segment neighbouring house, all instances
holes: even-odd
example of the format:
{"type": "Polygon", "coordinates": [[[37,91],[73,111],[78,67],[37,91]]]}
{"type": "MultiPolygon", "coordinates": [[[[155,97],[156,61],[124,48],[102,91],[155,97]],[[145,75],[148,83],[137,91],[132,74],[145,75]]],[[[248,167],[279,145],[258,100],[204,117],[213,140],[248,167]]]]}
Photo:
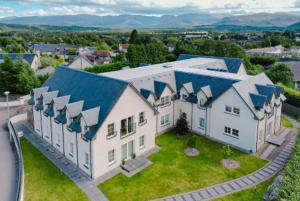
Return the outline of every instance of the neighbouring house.
{"type": "Polygon", "coordinates": [[[287,50],[288,55],[290,55],[292,57],[300,57],[300,47],[298,46],[293,46],[287,50]]]}
{"type": "Polygon", "coordinates": [[[119,44],[119,49],[118,47],[119,51],[120,52],[125,52],[126,53],[128,49],[129,45],[130,44],[126,43],[124,44],[119,44]]]}
{"type": "Polygon", "coordinates": [[[39,44],[33,44],[33,52],[36,53],[45,54],[55,56],[61,56],[65,58],[69,57],[68,56],[68,50],[72,48],[76,48],[77,47],[65,44],[45,44],[41,43],[39,44]]]}
{"type": "Polygon", "coordinates": [[[285,50],[283,46],[281,45],[277,45],[279,46],[272,47],[258,48],[254,49],[250,49],[245,52],[249,55],[258,56],[285,56],[285,51],[283,50],[285,50]]]}
{"type": "Polygon", "coordinates": [[[32,89],[30,103],[34,119],[34,131],[71,161],[93,178],[97,178],[122,165],[126,161],[149,151],[155,147],[155,137],[174,127],[180,117],[186,118],[190,129],[196,133],[217,141],[228,144],[247,152],[257,152],[269,138],[275,135],[280,128],[281,110],[282,103],[285,99],[283,92],[283,88],[273,84],[264,73],[251,77],[238,69],[244,66],[237,62],[229,68],[224,58],[207,58],[199,56],[191,59],[183,59],[178,61],[104,73],[98,75],[63,67],[57,69],[41,88],[32,89]],[[220,72],[219,68],[228,70],[220,72]]]}
{"type": "Polygon", "coordinates": [[[55,71],[56,69],[54,67],[50,66],[46,67],[37,69],[36,74],[37,76],[52,75],[55,71]]]}
{"type": "Polygon", "coordinates": [[[0,63],[3,62],[4,59],[4,55],[7,55],[11,60],[15,61],[19,59],[23,60],[25,62],[35,71],[39,68],[41,64],[40,62],[40,58],[39,54],[25,53],[6,53],[4,54],[0,54],[0,63]]]}
{"type": "Polygon", "coordinates": [[[83,69],[87,68],[92,67],[95,65],[94,61],[94,57],[92,56],[84,55],[80,55],[78,56],[71,62],[70,62],[68,66],[71,68],[76,69],[83,69]]]}
{"type": "Polygon", "coordinates": [[[173,52],[175,49],[176,45],[172,43],[168,43],[166,46],[169,52],[173,52]]]}
{"type": "Polygon", "coordinates": [[[68,66],[71,68],[78,69],[83,69],[97,65],[104,64],[108,64],[112,62],[111,56],[109,51],[99,50],[97,51],[95,51],[91,54],[80,55],[76,57],[75,58],[74,60],[70,62],[68,66]]]}
{"type": "Polygon", "coordinates": [[[79,55],[93,54],[92,53],[97,50],[97,48],[95,47],[81,47],[78,49],[79,55]]]}
{"type": "Polygon", "coordinates": [[[295,89],[299,89],[300,91],[300,61],[288,61],[284,62],[280,62],[278,63],[283,63],[287,65],[291,70],[294,76],[294,87],[295,89]]]}

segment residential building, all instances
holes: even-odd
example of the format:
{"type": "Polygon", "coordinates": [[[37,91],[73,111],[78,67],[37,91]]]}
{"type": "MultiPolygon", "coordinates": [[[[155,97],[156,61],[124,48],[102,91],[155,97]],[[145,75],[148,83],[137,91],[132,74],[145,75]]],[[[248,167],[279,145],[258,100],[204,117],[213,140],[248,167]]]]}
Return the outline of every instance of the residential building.
{"type": "Polygon", "coordinates": [[[120,52],[125,52],[126,53],[128,49],[129,45],[130,44],[126,43],[124,44],[119,44],[119,49],[118,47],[119,51],[120,52]]]}
{"type": "Polygon", "coordinates": [[[54,56],[60,56],[67,57],[68,53],[68,50],[71,48],[75,48],[75,46],[73,46],[65,44],[48,44],[40,43],[38,44],[33,44],[33,52],[36,53],[42,54],[46,54],[54,56]]]}
{"type": "Polygon", "coordinates": [[[255,152],[261,148],[268,138],[274,135],[280,128],[281,109],[282,103],[285,99],[282,87],[274,85],[264,73],[254,76],[249,76],[242,69],[244,65],[237,59],[231,58],[218,58],[188,55],[181,55],[178,61],[104,73],[97,75],[64,67],[58,68],[54,74],[46,81],[42,87],[33,90],[29,102],[32,107],[35,132],[47,141],[81,169],[94,178],[98,177],[120,166],[125,161],[152,150],[155,146],[155,137],[174,127],[178,119],[182,117],[186,119],[191,130],[196,133],[247,152],[255,152]]]}
{"type": "Polygon", "coordinates": [[[283,63],[287,65],[291,70],[294,76],[294,87],[295,89],[299,89],[300,91],[300,61],[295,61],[297,60],[293,61],[292,60],[284,62],[280,62],[278,63],[283,63]]]}
{"type": "Polygon", "coordinates": [[[261,56],[285,56],[284,47],[281,45],[277,45],[279,46],[272,47],[258,48],[254,49],[250,49],[245,52],[250,55],[261,56]]]}
{"type": "Polygon", "coordinates": [[[0,54],[0,63],[3,62],[5,54],[6,55],[11,59],[11,60],[16,61],[19,59],[20,59],[25,62],[35,71],[38,69],[41,64],[40,63],[40,58],[39,54],[23,53],[6,53],[4,54],[0,54]]]}

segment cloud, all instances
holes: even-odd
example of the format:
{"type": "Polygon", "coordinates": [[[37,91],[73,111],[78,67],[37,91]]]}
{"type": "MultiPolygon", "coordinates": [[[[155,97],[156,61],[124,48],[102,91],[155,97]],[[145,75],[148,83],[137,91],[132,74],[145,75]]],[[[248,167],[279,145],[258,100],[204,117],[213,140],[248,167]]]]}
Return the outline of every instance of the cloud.
{"type": "Polygon", "coordinates": [[[267,12],[296,11],[300,10],[300,0],[224,0],[42,0],[10,0],[12,5],[15,3],[26,5],[29,7],[34,6],[38,6],[39,8],[26,10],[21,12],[20,15],[40,15],[79,14],[96,14],[101,15],[114,14],[133,14],[156,15],[164,15],[162,14],[177,15],[187,13],[231,13],[235,14],[244,13],[267,12]]]}
{"type": "Polygon", "coordinates": [[[14,9],[10,8],[12,7],[0,6],[0,15],[5,14],[13,14],[15,12],[14,9]]]}

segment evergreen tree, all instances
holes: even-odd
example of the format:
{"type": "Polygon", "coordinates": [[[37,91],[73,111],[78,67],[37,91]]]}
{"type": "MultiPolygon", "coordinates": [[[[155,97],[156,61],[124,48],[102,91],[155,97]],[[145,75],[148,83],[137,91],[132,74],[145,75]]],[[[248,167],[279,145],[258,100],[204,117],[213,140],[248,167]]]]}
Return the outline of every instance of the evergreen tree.
{"type": "Polygon", "coordinates": [[[139,35],[138,37],[138,32],[135,28],[131,33],[129,41],[130,44],[137,44],[138,43],[139,35]]]}

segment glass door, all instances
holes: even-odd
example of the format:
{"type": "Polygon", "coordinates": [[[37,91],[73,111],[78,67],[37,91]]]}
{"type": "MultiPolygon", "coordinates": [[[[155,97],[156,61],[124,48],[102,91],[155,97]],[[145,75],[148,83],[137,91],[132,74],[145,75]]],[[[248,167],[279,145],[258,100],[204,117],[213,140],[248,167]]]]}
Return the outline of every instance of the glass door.
{"type": "Polygon", "coordinates": [[[122,160],[127,160],[132,158],[134,151],[134,142],[133,140],[129,142],[122,145],[121,150],[122,148],[122,160]]]}

